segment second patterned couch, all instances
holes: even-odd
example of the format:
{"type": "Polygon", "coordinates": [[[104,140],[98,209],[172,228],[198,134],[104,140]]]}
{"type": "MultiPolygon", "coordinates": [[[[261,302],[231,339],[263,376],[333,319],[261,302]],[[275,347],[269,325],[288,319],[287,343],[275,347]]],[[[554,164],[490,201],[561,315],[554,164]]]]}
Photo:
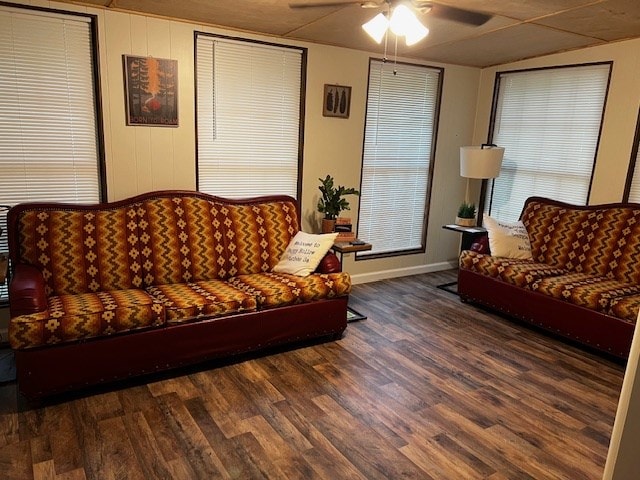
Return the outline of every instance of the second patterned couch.
{"type": "Polygon", "coordinates": [[[266,197],[247,200],[228,200],[196,192],[168,191],[150,193],[117,202],[83,206],[51,203],[21,204],[11,209],[7,217],[11,266],[9,338],[16,357],[19,390],[28,397],[38,397],[225,356],[303,340],[339,338],[346,327],[347,299],[352,285],[348,274],[340,271],[336,256],[324,258],[317,272],[304,276],[273,271],[300,227],[300,213],[297,202],[291,197],[266,197]]]}
{"type": "Polygon", "coordinates": [[[463,301],[480,304],[606,353],[623,359],[628,356],[640,305],[640,204],[612,204],[588,206],[578,206],[539,197],[531,197],[525,203],[520,219],[527,232],[531,252],[528,259],[499,256],[481,247],[463,251],[459,258],[458,291],[463,301]]]}

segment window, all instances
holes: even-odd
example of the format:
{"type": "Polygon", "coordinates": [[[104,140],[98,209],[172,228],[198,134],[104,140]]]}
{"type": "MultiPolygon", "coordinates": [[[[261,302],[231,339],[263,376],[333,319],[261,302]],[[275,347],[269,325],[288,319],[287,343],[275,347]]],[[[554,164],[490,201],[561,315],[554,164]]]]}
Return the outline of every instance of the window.
{"type": "Polygon", "coordinates": [[[431,174],[440,101],[442,69],[406,64],[391,65],[379,60],[371,60],[370,64],[363,160],[358,235],[364,239],[371,240],[374,245],[372,251],[359,253],[359,257],[412,253],[417,253],[425,250],[426,222],[430,192],[431,174]]]}
{"type": "Polygon", "coordinates": [[[534,195],[542,196],[577,204],[587,204],[609,79],[611,63],[584,65],[497,73],[498,94],[492,115],[493,130],[490,142],[505,148],[504,158],[500,176],[493,181],[486,192],[484,211],[505,221],[517,220],[527,197],[534,195]]]}
{"type": "Polygon", "coordinates": [[[627,185],[625,191],[625,201],[637,203],[640,203],[640,110],[636,127],[636,133],[634,143],[634,147],[632,153],[629,174],[627,177],[627,185]]]}
{"type": "MultiPolygon", "coordinates": [[[[100,173],[101,167],[97,131],[97,115],[92,17],[0,6],[0,173],[0,205],[10,205],[30,201],[97,202],[101,199],[100,173]]],[[[0,251],[7,251],[6,233],[0,239],[0,251]]],[[[6,286],[0,293],[0,300],[7,300],[6,286]]],[[[0,212],[3,230],[6,220],[6,212],[0,212]]]]}
{"type": "Polygon", "coordinates": [[[286,194],[299,197],[301,151],[303,67],[306,50],[297,48],[208,36],[203,34],[196,34],[198,187],[203,192],[226,197],[242,197],[272,194],[286,194]]]}

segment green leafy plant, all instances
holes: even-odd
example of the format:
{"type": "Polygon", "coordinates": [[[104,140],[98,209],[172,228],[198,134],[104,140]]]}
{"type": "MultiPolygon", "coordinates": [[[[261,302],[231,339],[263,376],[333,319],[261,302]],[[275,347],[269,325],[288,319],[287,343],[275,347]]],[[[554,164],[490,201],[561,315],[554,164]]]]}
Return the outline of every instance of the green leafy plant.
{"type": "Polygon", "coordinates": [[[470,219],[474,219],[476,215],[476,209],[475,204],[464,202],[459,206],[457,216],[460,218],[470,219]]]}
{"type": "Polygon", "coordinates": [[[353,188],[347,188],[341,185],[335,186],[333,177],[327,175],[325,179],[319,178],[321,183],[319,187],[322,195],[318,201],[317,208],[319,212],[324,214],[324,218],[330,220],[336,219],[340,212],[344,210],[350,210],[349,202],[343,197],[346,195],[360,195],[359,191],[353,188]]]}

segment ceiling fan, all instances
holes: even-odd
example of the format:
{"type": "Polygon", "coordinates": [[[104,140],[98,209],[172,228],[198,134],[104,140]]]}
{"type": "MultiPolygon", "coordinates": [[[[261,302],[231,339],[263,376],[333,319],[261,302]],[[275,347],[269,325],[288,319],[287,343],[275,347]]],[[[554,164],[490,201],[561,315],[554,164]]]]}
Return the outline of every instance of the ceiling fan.
{"type": "Polygon", "coordinates": [[[293,2],[289,3],[289,8],[314,8],[336,6],[359,5],[363,8],[373,8],[371,9],[384,8],[389,9],[401,4],[407,4],[415,11],[422,14],[427,13],[436,17],[448,20],[471,25],[478,26],[482,25],[492,18],[492,15],[480,12],[458,8],[430,1],[418,0],[411,0],[403,2],[396,0],[344,0],[337,1],[293,2]]]}

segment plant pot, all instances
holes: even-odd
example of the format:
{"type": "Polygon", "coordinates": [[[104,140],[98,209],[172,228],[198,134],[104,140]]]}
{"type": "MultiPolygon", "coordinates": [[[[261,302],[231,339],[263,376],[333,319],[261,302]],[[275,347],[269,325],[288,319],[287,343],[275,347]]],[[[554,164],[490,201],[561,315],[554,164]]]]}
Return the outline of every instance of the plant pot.
{"type": "Polygon", "coordinates": [[[461,226],[471,227],[476,226],[476,219],[474,218],[466,218],[456,217],[455,224],[461,226]]]}
{"type": "Polygon", "coordinates": [[[329,219],[323,218],[322,223],[322,233],[333,233],[335,229],[335,225],[336,221],[335,219],[329,219]]]}

